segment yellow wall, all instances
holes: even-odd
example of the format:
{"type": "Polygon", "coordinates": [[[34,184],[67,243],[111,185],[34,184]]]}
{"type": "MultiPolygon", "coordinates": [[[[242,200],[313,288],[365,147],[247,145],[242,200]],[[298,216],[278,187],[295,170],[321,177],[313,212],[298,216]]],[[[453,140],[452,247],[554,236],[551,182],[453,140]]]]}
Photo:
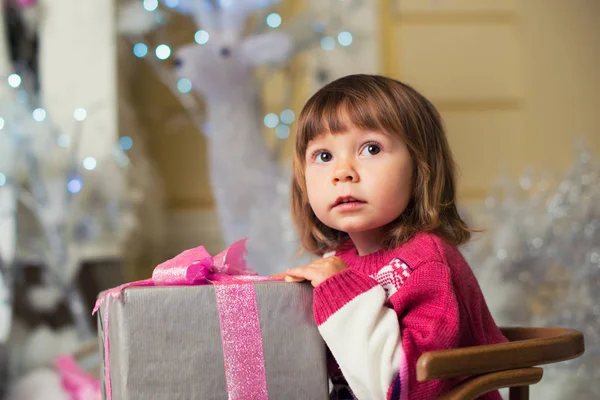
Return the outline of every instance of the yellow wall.
{"type": "Polygon", "coordinates": [[[507,171],[514,177],[529,167],[539,168],[552,167],[564,169],[574,161],[576,137],[581,136],[596,155],[600,149],[600,119],[597,114],[600,103],[600,49],[594,42],[600,35],[600,26],[595,19],[600,13],[600,2],[593,0],[447,0],[443,1],[399,0],[394,1],[380,0],[382,27],[384,73],[403,80],[419,89],[438,106],[446,122],[449,138],[462,172],[460,191],[463,200],[479,200],[485,195],[491,183],[507,171]]]}

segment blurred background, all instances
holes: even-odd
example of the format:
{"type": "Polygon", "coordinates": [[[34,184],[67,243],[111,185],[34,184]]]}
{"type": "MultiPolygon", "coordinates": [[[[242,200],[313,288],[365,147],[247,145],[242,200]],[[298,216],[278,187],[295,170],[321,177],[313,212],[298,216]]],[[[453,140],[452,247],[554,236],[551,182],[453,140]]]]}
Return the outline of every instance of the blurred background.
{"type": "Polygon", "coordinates": [[[258,272],[266,275],[306,261],[307,256],[296,256],[298,246],[289,214],[288,199],[291,156],[296,116],[309,96],[330,80],[352,73],[377,73],[400,79],[424,93],[440,110],[461,172],[459,194],[463,215],[483,231],[463,251],[479,279],[494,316],[501,325],[568,326],[585,332],[587,353],[579,359],[547,368],[542,382],[534,387],[532,397],[592,399],[600,397],[600,48],[600,2],[593,0],[114,0],[2,0],[0,11],[0,392],[10,399],[69,399],[58,355],[69,354],[93,387],[100,368],[95,318],[90,315],[97,293],[121,283],[149,277],[154,266],[188,248],[204,245],[213,255],[235,240],[248,237],[249,261],[258,272]]]}

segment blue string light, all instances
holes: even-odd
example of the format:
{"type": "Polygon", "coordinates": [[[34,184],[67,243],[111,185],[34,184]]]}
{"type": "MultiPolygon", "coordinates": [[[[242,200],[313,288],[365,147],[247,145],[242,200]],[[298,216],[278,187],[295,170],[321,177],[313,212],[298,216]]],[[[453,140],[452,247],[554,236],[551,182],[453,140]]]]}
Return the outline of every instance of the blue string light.
{"type": "Polygon", "coordinates": [[[264,123],[267,127],[271,128],[275,128],[278,124],[279,122],[279,118],[276,114],[272,113],[268,113],[270,114],[265,115],[264,119],[264,123]]]}
{"type": "Polygon", "coordinates": [[[22,81],[21,77],[17,74],[12,74],[8,76],[8,83],[11,87],[16,88],[17,88],[21,85],[22,81]]]}
{"type": "Polygon", "coordinates": [[[86,157],[83,161],[83,166],[85,169],[90,171],[95,169],[97,165],[97,162],[95,158],[93,157],[86,157]]]}
{"type": "Polygon", "coordinates": [[[208,32],[204,30],[199,30],[195,33],[194,38],[197,44],[206,44],[209,40],[210,36],[208,32]]]}
{"type": "Polygon", "coordinates": [[[270,13],[266,18],[266,22],[268,26],[272,28],[276,28],[280,26],[282,22],[282,20],[281,16],[277,13],[270,13]]]}
{"type": "Polygon", "coordinates": [[[74,110],[74,118],[78,121],[82,122],[83,121],[87,118],[87,111],[83,108],[78,108],[74,110]]]}
{"type": "Polygon", "coordinates": [[[288,138],[290,134],[290,127],[284,124],[281,124],[276,127],[276,136],[280,139],[284,139],[288,138]]]}
{"type": "Polygon", "coordinates": [[[352,43],[353,39],[352,34],[349,32],[345,31],[338,33],[338,43],[342,46],[348,46],[352,43]]]}
{"type": "Polygon", "coordinates": [[[45,110],[41,108],[38,108],[34,110],[32,114],[34,120],[38,122],[41,122],[45,120],[46,118],[46,112],[45,110]]]}
{"type": "Polygon", "coordinates": [[[145,57],[148,53],[148,47],[146,44],[142,43],[136,43],[133,47],[133,53],[136,57],[141,58],[145,57]]]}
{"type": "Polygon", "coordinates": [[[293,123],[295,119],[295,115],[294,112],[290,109],[284,109],[280,114],[280,120],[284,123],[289,125],[293,123]]]}
{"type": "Polygon", "coordinates": [[[144,9],[151,12],[156,10],[158,7],[158,0],[144,0],[143,3],[143,5],[144,9]]]}
{"type": "Polygon", "coordinates": [[[320,44],[323,49],[327,51],[330,51],[334,49],[336,43],[334,38],[330,36],[327,36],[322,38],[320,44]]]}
{"type": "Polygon", "coordinates": [[[185,78],[181,78],[177,83],[177,87],[180,92],[183,93],[189,93],[192,89],[192,83],[189,79],[185,78]]]}
{"type": "Polygon", "coordinates": [[[80,177],[73,177],[67,184],[67,189],[70,193],[75,194],[80,192],[82,188],[82,181],[80,177]]]}
{"type": "Polygon", "coordinates": [[[160,59],[161,60],[165,60],[169,58],[171,54],[171,49],[168,45],[164,44],[158,45],[155,51],[156,57],[160,59]]]}
{"type": "Polygon", "coordinates": [[[126,151],[131,149],[133,145],[133,141],[131,137],[128,136],[124,136],[119,139],[119,145],[120,149],[126,151]]]}

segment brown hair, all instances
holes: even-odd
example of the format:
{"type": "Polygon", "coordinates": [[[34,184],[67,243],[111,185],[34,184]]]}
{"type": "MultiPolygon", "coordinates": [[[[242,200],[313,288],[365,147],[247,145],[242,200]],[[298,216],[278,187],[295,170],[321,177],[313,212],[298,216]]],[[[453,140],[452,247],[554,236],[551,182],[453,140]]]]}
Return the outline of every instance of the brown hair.
{"type": "Polygon", "coordinates": [[[346,233],[327,227],[317,218],[308,202],[305,174],[306,150],[310,141],[326,132],[337,133],[345,131],[350,123],[359,129],[379,131],[391,135],[399,135],[408,148],[414,164],[413,191],[408,206],[400,216],[387,226],[388,232],[384,247],[391,248],[407,241],[419,232],[433,232],[452,244],[459,245],[468,241],[473,231],[459,215],[456,205],[456,167],[440,116],[433,104],[410,86],[386,77],[370,75],[351,75],[336,80],[323,87],[310,98],[300,113],[296,134],[291,195],[291,212],[304,249],[321,255],[329,249],[336,249],[349,238],[346,233]]]}

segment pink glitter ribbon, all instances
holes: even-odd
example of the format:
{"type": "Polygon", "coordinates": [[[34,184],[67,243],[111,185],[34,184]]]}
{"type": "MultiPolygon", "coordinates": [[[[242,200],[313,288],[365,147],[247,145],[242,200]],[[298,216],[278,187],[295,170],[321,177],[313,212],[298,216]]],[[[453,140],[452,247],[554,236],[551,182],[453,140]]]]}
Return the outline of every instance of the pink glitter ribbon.
{"type": "Polygon", "coordinates": [[[92,314],[96,313],[106,298],[107,303],[103,314],[104,330],[104,368],[106,395],[107,400],[112,400],[112,386],[110,377],[109,304],[111,299],[119,298],[124,289],[131,287],[152,286],[195,285],[214,284],[221,330],[227,388],[229,400],[254,399],[268,399],[266,373],[257,301],[254,287],[248,283],[263,281],[275,281],[276,279],[258,276],[249,269],[245,261],[246,250],[245,245],[246,239],[233,244],[213,258],[203,246],[187,250],[175,257],[157,266],[154,270],[151,279],[127,283],[107,291],[97,301],[92,314]]]}
{"type": "Polygon", "coordinates": [[[72,356],[61,356],[56,358],[53,364],[58,370],[61,380],[61,384],[64,390],[68,393],[71,400],[101,400],[100,382],[94,377],[81,370],[72,356]]]}

